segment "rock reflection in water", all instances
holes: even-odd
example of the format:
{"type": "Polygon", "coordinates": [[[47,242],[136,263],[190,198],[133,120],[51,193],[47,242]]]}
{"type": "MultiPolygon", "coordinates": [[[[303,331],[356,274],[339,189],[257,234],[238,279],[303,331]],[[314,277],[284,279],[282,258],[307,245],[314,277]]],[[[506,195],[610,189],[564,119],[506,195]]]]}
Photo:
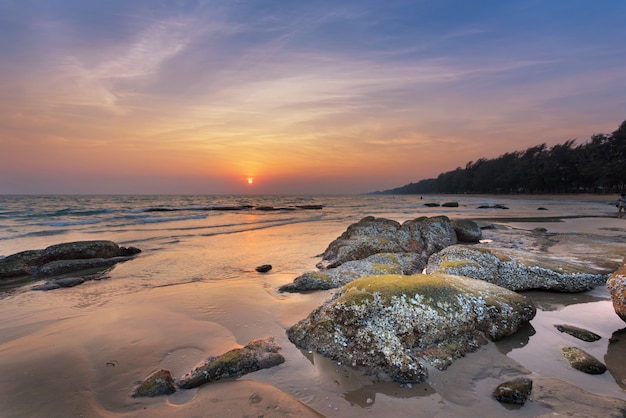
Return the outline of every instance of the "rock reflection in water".
{"type": "Polygon", "coordinates": [[[529,343],[530,337],[536,334],[536,331],[530,323],[526,323],[514,334],[510,336],[497,341],[495,343],[499,351],[503,354],[507,354],[515,349],[524,347],[529,343]]]}
{"type": "Polygon", "coordinates": [[[538,310],[547,311],[558,311],[567,306],[572,305],[606,300],[607,298],[602,295],[595,296],[591,294],[593,292],[575,293],[563,293],[532,290],[534,291],[526,291],[521,293],[532,300],[538,310]]]}
{"type": "Polygon", "coordinates": [[[436,392],[429,384],[425,382],[409,385],[400,384],[395,382],[381,382],[363,387],[343,394],[344,398],[353,405],[357,405],[363,408],[371,407],[375,403],[377,394],[381,394],[394,398],[402,398],[425,397],[435,394],[436,392]]]}
{"type": "Polygon", "coordinates": [[[621,388],[626,390],[626,327],[613,333],[610,339],[606,354],[604,360],[609,371],[617,383],[621,388]]]}

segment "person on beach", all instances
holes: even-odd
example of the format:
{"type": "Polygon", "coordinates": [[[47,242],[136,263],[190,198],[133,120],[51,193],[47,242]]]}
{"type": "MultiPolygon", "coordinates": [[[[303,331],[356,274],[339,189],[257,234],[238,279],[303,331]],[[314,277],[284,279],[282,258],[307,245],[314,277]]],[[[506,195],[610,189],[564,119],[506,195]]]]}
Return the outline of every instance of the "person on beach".
{"type": "Polygon", "coordinates": [[[621,218],[622,218],[622,212],[626,213],[626,194],[624,193],[623,192],[617,202],[616,206],[618,207],[618,217],[621,218]]]}

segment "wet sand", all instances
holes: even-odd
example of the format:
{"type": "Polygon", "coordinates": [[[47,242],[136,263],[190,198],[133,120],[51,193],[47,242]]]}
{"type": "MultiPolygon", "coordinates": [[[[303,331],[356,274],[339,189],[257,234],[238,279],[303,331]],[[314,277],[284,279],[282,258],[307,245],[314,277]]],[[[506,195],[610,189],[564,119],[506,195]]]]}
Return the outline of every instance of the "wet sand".
{"type": "MultiPolygon", "coordinates": [[[[115,293],[120,284],[112,280],[84,284],[79,291],[22,293],[20,297],[3,299],[0,304],[0,388],[0,403],[3,417],[253,417],[312,416],[353,417],[427,416],[440,417],[471,416],[540,416],[557,412],[564,415],[605,416],[612,402],[587,397],[581,390],[602,396],[626,400],[625,379],[626,350],[619,341],[626,325],[615,315],[604,287],[584,294],[560,294],[544,292],[526,292],[538,305],[538,314],[529,327],[504,340],[487,345],[461,359],[444,372],[431,370],[428,382],[410,386],[378,381],[316,354],[301,351],[288,341],[284,331],[332,295],[330,291],[305,294],[278,294],[276,288],[294,279],[294,271],[278,271],[262,276],[250,274],[239,280],[197,281],[147,288],[141,292],[115,293]],[[286,360],[283,365],[164,397],[138,399],[129,397],[136,384],[157,369],[166,368],[179,378],[204,359],[241,346],[254,339],[274,335],[286,360]],[[501,382],[526,374],[536,381],[532,398],[522,407],[505,407],[490,397],[491,391],[501,382]],[[609,371],[601,376],[586,375],[570,368],[561,354],[562,346],[577,345],[607,364],[609,371]],[[602,336],[602,340],[588,344],[554,329],[556,323],[583,327],[602,336]]],[[[504,228],[485,233],[496,243],[578,259],[592,259],[610,269],[626,254],[626,219],[586,218],[552,223],[514,222],[501,224],[504,228]],[[587,236],[572,235],[549,235],[573,230],[587,236]],[[548,228],[547,235],[531,232],[536,227],[548,228]]],[[[312,269],[316,259],[306,259],[301,267],[312,269]]]]}

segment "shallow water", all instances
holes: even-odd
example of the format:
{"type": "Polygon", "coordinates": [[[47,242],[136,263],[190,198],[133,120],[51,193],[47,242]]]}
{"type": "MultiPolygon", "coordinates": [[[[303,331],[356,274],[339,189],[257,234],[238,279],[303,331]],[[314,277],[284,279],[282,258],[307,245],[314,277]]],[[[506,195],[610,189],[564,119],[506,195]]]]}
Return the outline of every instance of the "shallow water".
{"type": "Polygon", "coordinates": [[[434,416],[452,416],[476,410],[521,417],[543,411],[532,405],[511,412],[489,398],[489,392],[505,376],[519,374],[521,369],[538,376],[562,378],[592,392],[626,399],[618,365],[601,377],[592,377],[570,370],[559,356],[562,345],[577,343],[554,329],[553,322],[583,326],[603,336],[602,343],[582,347],[608,364],[625,364],[626,350],[617,350],[607,341],[625,325],[612,311],[606,291],[550,299],[550,294],[535,294],[540,311],[531,324],[533,329],[469,355],[467,359],[503,357],[515,365],[495,367],[488,373],[464,369],[462,360],[448,372],[434,373],[430,382],[410,387],[378,382],[320,356],[298,350],[287,339],[284,330],[306,316],[333,293],[280,294],[275,289],[316,266],[321,252],[352,223],[370,214],[402,221],[420,216],[446,215],[452,218],[535,218],[582,217],[560,222],[506,222],[507,226],[529,231],[539,225],[552,231],[563,233],[589,231],[619,240],[626,235],[626,221],[616,220],[611,196],[543,197],[457,196],[330,196],[301,197],[125,196],[0,197],[0,256],[80,239],[108,239],[144,250],[136,259],[112,267],[105,280],[88,282],[78,287],[47,292],[30,292],[30,286],[5,292],[0,300],[0,401],[4,416],[130,416],[171,415],[211,395],[211,385],[159,399],[134,399],[129,396],[136,382],[159,368],[169,368],[177,378],[205,359],[269,334],[275,336],[287,361],[283,365],[242,377],[242,381],[266,382],[327,416],[389,416],[390,409],[400,414],[419,410],[434,416]],[[426,208],[423,203],[459,201],[459,208],[426,208]],[[255,271],[256,265],[271,264],[273,269],[264,275],[255,271]],[[502,204],[510,209],[477,209],[483,204],[502,204]],[[231,211],[215,210],[214,206],[245,206],[253,206],[231,211]],[[323,209],[297,209],[296,205],[324,205],[323,209]],[[258,206],[272,206],[283,210],[261,211],[258,206]]]}

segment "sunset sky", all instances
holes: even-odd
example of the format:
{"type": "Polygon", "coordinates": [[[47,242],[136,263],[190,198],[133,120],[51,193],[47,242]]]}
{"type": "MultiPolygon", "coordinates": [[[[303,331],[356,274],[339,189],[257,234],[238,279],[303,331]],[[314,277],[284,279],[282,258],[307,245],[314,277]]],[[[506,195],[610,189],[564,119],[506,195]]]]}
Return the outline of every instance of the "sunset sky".
{"type": "Polygon", "coordinates": [[[286,194],[319,194],[360,193],[397,187],[448,171],[482,157],[493,157],[542,143],[553,145],[573,138],[585,143],[593,133],[612,133],[626,117],[626,1],[604,0],[376,0],[271,0],[171,1],[163,0],[0,0],[0,194],[130,193],[215,194],[265,193],[286,194]]]}

